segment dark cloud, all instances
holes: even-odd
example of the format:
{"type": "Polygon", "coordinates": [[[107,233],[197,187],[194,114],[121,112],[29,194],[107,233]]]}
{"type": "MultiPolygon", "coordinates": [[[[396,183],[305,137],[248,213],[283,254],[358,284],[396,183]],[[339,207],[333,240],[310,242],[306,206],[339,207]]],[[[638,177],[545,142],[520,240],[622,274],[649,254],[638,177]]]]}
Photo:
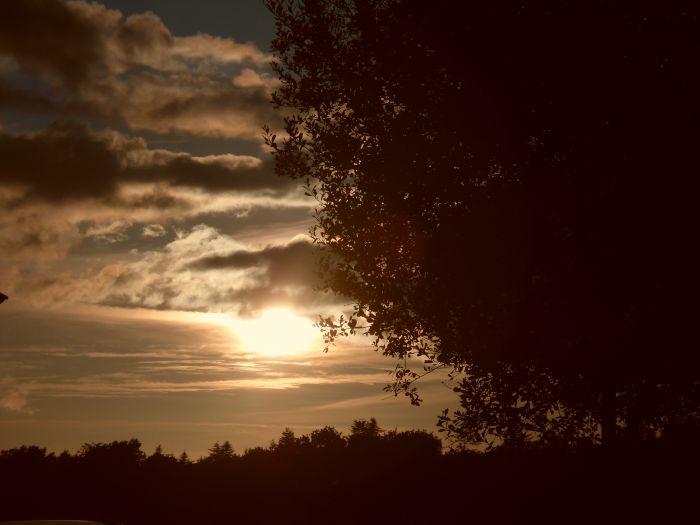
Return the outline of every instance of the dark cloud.
{"type": "Polygon", "coordinates": [[[10,106],[32,112],[70,114],[71,111],[119,121],[134,129],[212,137],[235,137],[259,142],[262,123],[280,126],[280,118],[272,109],[268,96],[276,81],[269,73],[269,57],[253,45],[203,34],[175,38],[154,13],[125,16],[96,3],[66,2],[58,0],[16,0],[3,6],[3,15],[0,19],[0,57],[8,57],[0,79],[0,106],[10,106]]]}
{"type": "Polygon", "coordinates": [[[236,269],[247,269],[253,267],[264,267],[266,271],[266,284],[273,287],[277,286],[300,285],[311,287],[318,284],[317,265],[317,248],[310,241],[303,239],[279,246],[269,246],[257,251],[248,251],[240,250],[224,256],[216,256],[204,257],[189,264],[190,269],[202,271],[211,270],[236,269]]]}
{"type": "Polygon", "coordinates": [[[130,166],[124,169],[124,175],[126,179],[146,182],[159,181],[165,181],[174,186],[180,186],[199,187],[208,190],[235,190],[244,191],[267,190],[282,190],[290,188],[293,184],[289,181],[274,175],[272,158],[266,158],[259,163],[243,162],[238,163],[228,161],[236,157],[230,156],[193,157],[185,154],[172,155],[163,165],[155,163],[139,166],[130,166]]]}
{"type": "Polygon", "coordinates": [[[70,105],[53,100],[47,96],[29,92],[25,89],[21,89],[6,82],[0,78],[0,108],[15,110],[24,110],[39,113],[48,113],[52,112],[61,113],[82,113],[85,109],[76,104],[70,105]]]}
{"type": "Polygon", "coordinates": [[[0,181],[30,186],[30,191],[35,195],[52,200],[108,195],[113,192],[121,171],[118,157],[102,142],[93,137],[80,124],[55,124],[39,133],[28,135],[11,135],[0,132],[0,158],[2,162],[0,169],[0,181]]]}
{"type": "Polygon", "coordinates": [[[89,76],[94,75],[103,63],[102,58],[106,51],[98,25],[60,0],[19,0],[3,3],[3,15],[0,19],[0,51],[13,57],[22,67],[51,74],[55,79],[71,84],[85,81],[89,76]]]}
{"type": "Polygon", "coordinates": [[[142,64],[155,55],[174,46],[175,39],[157,16],[152,13],[145,13],[124,18],[119,11],[111,11],[96,3],[78,2],[66,2],[62,0],[16,0],[3,5],[3,16],[0,20],[0,52],[12,57],[19,66],[41,76],[47,75],[55,82],[70,86],[83,85],[110,74],[122,72],[128,65],[142,64]]]}
{"type": "MultiPolygon", "coordinates": [[[[0,132],[0,183],[27,186],[31,197],[52,201],[93,197],[103,198],[114,197],[118,184],[128,182],[165,183],[171,186],[185,186],[211,190],[264,191],[280,193],[292,187],[290,181],[274,175],[270,160],[262,161],[253,157],[229,155],[194,157],[188,154],[149,149],[143,140],[129,138],[112,131],[95,134],[79,123],[55,123],[38,133],[15,135],[0,132]]],[[[164,208],[171,207],[179,203],[175,197],[162,191],[139,197],[140,201],[124,204],[164,208]]]]}
{"type": "Polygon", "coordinates": [[[227,255],[203,257],[190,263],[187,268],[198,271],[211,271],[240,270],[250,272],[256,270],[260,272],[252,283],[240,288],[214,290],[208,297],[209,304],[224,304],[231,303],[237,305],[239,315],[248,316],[271,305],[307,309],[315,313],[324,307],[338,303],[339,297],[319,291],[320,279],[318,273],[318,247],[306,239],[300,239],[285,245],[269,246],[256,251],[240,250],[227,255]]]}

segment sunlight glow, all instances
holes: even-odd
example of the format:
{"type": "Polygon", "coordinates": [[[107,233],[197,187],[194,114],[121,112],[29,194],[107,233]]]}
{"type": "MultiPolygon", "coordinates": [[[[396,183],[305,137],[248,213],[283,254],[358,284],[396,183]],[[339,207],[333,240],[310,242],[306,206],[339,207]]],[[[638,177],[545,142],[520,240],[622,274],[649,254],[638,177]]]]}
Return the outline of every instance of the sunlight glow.
{"type": "Polygon", "coordinates": [[[321,346],[321,341],[319,332],[308,319],[297,315],[285,308],[272,308],[264,311],[258,318],[247,320],[235,320],[230,323],[235,334],[241,341],[243,350],[260,355],[267,356],[294,355],[308,351],[321,346]]]}

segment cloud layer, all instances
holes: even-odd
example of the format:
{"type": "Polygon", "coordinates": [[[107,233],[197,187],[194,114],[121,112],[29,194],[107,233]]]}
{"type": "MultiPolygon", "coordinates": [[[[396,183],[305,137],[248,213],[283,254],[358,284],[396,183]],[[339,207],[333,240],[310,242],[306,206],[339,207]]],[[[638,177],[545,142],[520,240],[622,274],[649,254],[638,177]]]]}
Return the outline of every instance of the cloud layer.
{"type": "Polygon", "coordinates": [[[115,119],[131,128],[163,133],[180,133],[216,137],[231,137],[259,141],[262,124],[279,125],[279,117],[273,110],[269,100],[269,92],[276,84],[269,71],[270,57],[251,44],[203,34],[182,37],[172,35],[155,13],[146,13],[125,17],[119,12],[95,3],[53,0],[21,0],[4,6],[0,26],[0,107],[59,114],[80,114],[115,119]]]}
{"type": "MultiPolygon", "coordinates": [[[[269,157],[264,161],[252,156],[226,154],[197,157],[186,153],[149,148],[143,139],[127,136],[112,130],[95,133],[90,132],[86,126],[73,122],[58,122],[46,128],[30,133],[16,135],[0,132],[0,156],[3,160],[0,169],[0,183],[23,190],[27,197],[53,201],[72,199],[116,197],[121,183],[162,183],[171,186],[185,186],[209,191],[272,192],[283,192],[291,187],[290,181],[274,175],[269,157]]],[[[167,206],[168,201],[152,201],[153,205],[167,206]]]]}
{"type": "Polygon", "coordinates": [[[0,278],[5,282],[62,282],[81,273],[82,260],[64,264],[60,272],[45,266],[46,261],[70,260],[71,253],[104,244],[140,251],[162,248],[173,239],[164,234],[168,228],[188,228],[201,216],[221,223],[250,213],[255,208],[304,207],[292,183],[273,174],[270,155],[260,153],[262,125],[279,125],[279,116],[273,111],[268,96],[276,83],[269,66],[270,57],[252,44],[200,33],[182,36],[173,35],[156,14],[149,12],[128,16],[95,2],[52,0],[20,0],[7,3],[0,18],[0,185],[0,253],[0,278]],[[144,130],[170,144],[177,144],[177,150],[150,147],[140,134],[144,130]],[[206,147],[207,137],[236,138],[238,142],[218,142],[218,148],[206,147]],[[207,154],[193,154],[187,148],[196,139],[207,154]],[[248,140],[247,154],[237,154],[234,145],[248,140]]]}
{"type": "Polygon", "coordinates": [[[99,302],[110,306],[224,312],[232,312],[241,316],[249,316],[267,307],[288,306],[309,315],[338,300],[316,290],[319,283],[315,272],[316,250],[307,238],[294,239],[288,244],[269,246],[256,250],[229,237],[206,225],[200,225],[185,233],[180,233],[177,239],[167,244],[164,250],[150,253],[138,261],[130,264],[119,264],[106,267],[93,281],[100,289],[90,291],[90,296],[100,298],[99,302]]]}

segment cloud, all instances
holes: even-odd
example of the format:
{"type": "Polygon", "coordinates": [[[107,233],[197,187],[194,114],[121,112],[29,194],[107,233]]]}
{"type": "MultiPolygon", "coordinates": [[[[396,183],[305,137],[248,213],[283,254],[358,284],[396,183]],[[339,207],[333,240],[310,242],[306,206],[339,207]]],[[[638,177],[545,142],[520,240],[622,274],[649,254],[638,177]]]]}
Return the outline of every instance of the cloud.
{"type": "Polygon", "coordinates": [[[270,56],[248,43],[202,34],[176,37],[154,13],[127,16],[94,2],[49,0],[20,0],[9,3],[0,19],[0,107],[13,109],[0,124],[0,272],[5,288],[19,299],[35,305],[96,303],[135,308],[252,312],[271,304],[308,307],[324,301],[313,289],[312,252],[309,242],[279,243],[308,227],[311,202],[301,197],[297,182],[274,175],[272,156],[221,154],[214,148],[229,148],[232,144],[207,137],[241,138],[255,142],[246,151],[259,152],[261,124],[280,124],[268,97],[278,83],[269,66],[270,56]],[[131,129],[179,135],[163,141],[206,152],[198,154],[153,147],[131,129]],[[216,229],[200,225],[205,219],[241,237],[240,243],[216,229]],[[204,271],[218,262],[228,267],[204,271]]]}
{"type": "Polygon", "coordinates": [[[223,38],[200,33],[194,36],[180,37],[174,37],[173,56],[178,57],[193,63],[207,62],[230,63],[248,63],[260,66],[266,66],[272,58],[260,50],[253,43],[238,43],[228,38],[223,38]]]}
{"type": "MultiPolygon", "coordinates": [[[[0,207],[3,211],[0,215],[0,252],[2,261],[8,262],[26,257],[30,257],[37,262],[62,258],[80,238],[78,227],[59,214],[52,214],[49,210],[40,208],[11,208],[0,199],[0,207]]],[[[7,274],[3,278],[11,280],[7,274]]]]}
{"type": "Polygon", "coordinates": [[[174,36],[154,13],[127,16],[96,3],[52,0],[21,0],[5,5],[0,25],[0,59],[4,58],[4,66],[0,70],[0,105],[11,105],[35,112],[76,112],[117,120],[132,128],[164,133],[185,133],[194,135],[238,138],[260,142],[261,124],[280,125],[280,120],[269,101],[269,95],[277,81],[268,74],[270,57],[251,44],[208,35],[174,36]]]}
{"type": "Polygon", "coordinates": [[[338,298],[319,291],[320,280],[317,269],[318,259],[317,247],[305,236],[299,236],[287,244],[267,246],[258,250],[241,249],[224,255],[206,255],[188,264],[189,269],[201,272],[210,272],[215,270],[221,273],[234,270],[249,272],[256,272],[256,278],[248,285],[219,296],[219,300],[235,302],[239,307],[238,312],[243,315],[250,314],[270,305],[284,305],[302,309],[313,315],[318,314],[318,309],[339,302],[338,298]]]}
{"type": "MultiPolygon", "coordinates": [[[[289,190],[294,184],[288,179],[276,176],[273,172],[271,159],[263,160],[252,156],[228,154],[222,155],[199,156],[159,149],[150,149],[144,139],[131,137],[112,130],[93,133],[86,126],[73,122],[57,122],[42,130],[26,134],[11,134],[0,131],[0,184],[24,189],[28,197],[52,201],[115,196],[121,183],[164,183],[171,187],[180,186],[220,191],[233,190],[242,191],[283,192],[289,190]]],[[[140,205],[164,205],[162,200],[143,201],[140,205]]]]}
{"type": "Polygon", "coordinates": [[[181,37],[173,36],[157,15],[151,12],[124,17],[120,11],[108,9],[101,4],[78,1],[44,0],[19,0],[5,6],[5,15],[0,23],[0,51],[16,60],[20,66],[35,70],[39,74],[52,74],[56,81],[71,85],[84,84],[104,75],[121,74],[136,66],[168,70],[189,70],[192,66],[213,68],[228,64],[246,64],[250,66],[265,66],[271,58],[251,43],[238,43],[231,39],[202,34],[181,37]]]}
{"type": "Polygon", "coordinates": [[[218,312],[231,312],[241,315],[249,315],[269,306],[287,306],[300,311],[310,310],[315,314],[315,309],[331,302],[329,297],[315,290],[316,283],[314,249],[310,241],[297,239],[285,245],[270,246],[256,250],[229,237],[208,226],[200,225],[187,232],[180,232],[179,238],[169,243],[160,251],[149,252],[136,262],[108,265],[90,280],[92,288],[84,299],[111,306],[218,312]]]}
{"type": "Polygon", "coordinates": [[[22,384],[10,377],[4,377],[0,379],[0,409],[6,410],[11,412],[26,413],[33,413],[28,404],[28,389],[27,385],[22,384]]]}
{"type": "Polygon", "coordinates": [[[187,228],[202,222],[201,216],[248,230],[236,221],[254,209],[307,208],[294,181],[274,175],[271,156],[220,154],[213,144],[229,152],[232,142],[212,141],[208,137],[236,138],[253,141],[246,152],[260,152],[261,125],[280,123],[269,101],[269,93],[277,84],[269,66],[270,56],[252,44],[204,34],[174,36],[158,16],[150,12],[127,17],[96,2],[52,0],[17,0],[4,5],[0,25],[0,109],[9,109],[0,123],[0,251],[11,286],[26,287],[43,302],[54,297],[81,297],[80,277],[93,275],[114,262],[120,248],[131,263],[145,251],[161,248],[172,239],[172,228],[187,228]],[[176,143],[185,148],[194,145],[207,153],[196,154],[151,147],[130,129],[177,135],[176,143]],[[99,262],[89,248],[116,257],[99,262]],[[67,294],[60,293],[68,275],[74,286],[67,294]],[[53,283],[40,293],[34,284],[49,279],[53,283]],[[45,263],[65,259],[58,269],[45,263]],[[90,122],[96,131],[77,121],[90,122]]]}
{"type": "Polygon", "coordinates": [[[207,256],[200,258],[189,265],[190,269],[203,271],[208,270],[243,269],[264,266],[267,272],[267,285],[276,286],[301,285],[310,287],[319,283],[316,267],[317,261],[317,249],[308,238],[301,237],[285,245],[269,246],[262,249],[253,251],[241,250],[233,252],[224,256],[207,256]]]}
{"type": "Polygon", "coordinates": [[[90,226],[85,233],[85,237],[98,239],[110,243],[122,241],[128,238],[126,231],[131,225],[128,221],[115,221],[110,223],[90,226]]]}
{"type": "Polygon", "coordinates": [[[131,98],[132,104],[124,106],[119,110],[122,116],[131,127],[164,134],[175,133],[198,135],[213,137],[229,137],[261,141],[262,127],[265,124],[280,128],[279,114],[270,103],[269,91],[262,85],[214,84],[209,82],[203,83],[197,77],[186,78],[179,76],[180,84],[176,91],[172,89],[172,79],[151,78],[139,78],[123,86],[123,96],[131,98]]]}
{"type": "Polygon", "coordinates": [[[92,303],[115,307],[208,312],[225,312],[248,317],[266,308],[283,306],[313,317],[342,301],[337,297],[317,290],[316,249],[306,238],[298,237],[285,244],[278,244],[257,248],[228,236],[209,226],[202,224],[187,230],[150,223],[145,226],[116,219],[113,223],[81,224],[59,245],[52,245],[52,239],[37,239],[36,244],[15,255],[5,258],[5,266],[0,265],[5,291],[25,303],[42,306],[92,303]],[[69,264],[61,263],[50,266],[39,260],[40,250],[47,251],[46,260],[68,257],[69,264]],[[130,249],[144,244],[147,240],[152,246],[150,250],[130,249]],[[89,243],[85,250],[77,251],[81,243],[89,243]],[[118,249],[115,245],[126,242],[127,248],[118,249]],[[104,250],[94,244],[103,242],[104,250]]]}
{"type": "Polygon", "coordinates": [[[56,0],[21,0],[4,5],[4,15],[0,22],[0,50],[17,60],[21,67],[54,77],[56,81],[72,84],[83,82],[92,76],[103,72],[105,65],[102,57],[106,52],[104,39],[100,35],[101,24],[97,24],[95,19],[81,13],[66,3],[56,0]]]}
{"type": "Polygon", "coordinates": [[[141,234],[145,237],[157,238],[167,235],[167,232],[165,227],[159,224],[149,224],[144,227],[141,234]]]}
{"type": "Polygon", "coordinates": [[[354,384],[385,384],[387,377],[385,359],[366,346],[350,348],[342,345],[328,355],[321,352],[321,343],[303,353],[270,359],[254,354],[242,347],[231,325],[218,322],[225,315],[115,310],[91,306],[80,310],[75,308],[15,311],[12,318],[0,318],[0,329],[9,336],[0,355],[0,369],[16,369],[19,363],[23,364],[21,379],[0,376],[0,397],[6,400],[5,409],[28,410],[28,395],[44,403],[46,397],[75,396],[138,396],[155,392],[229,391],[251,389],[288,389],[307,385],[354,384]]]}
{"type": "MultiPolygon", "coordinates": [[[[14,110],[23,110],[36,113],[52,113],[64,115],[80,115],[89,113],[89,109],[85,104],[75,101],[56,100],[45,94],[28,92],[25,88],[10,85],[0,77],[0,108],[8,108],[14,110]]],[[[0,76],[3,70],[0,66],[0,76]]]]}
{"type": "Polygon", "coordinates": [[[233,84],[239,87],[261,87],[268,86],[272,84],[275,85],[279,84],[278,80],[272,78],[268,75],[261,73],[249,68],[244,68],[233,80],[233,84]]]}

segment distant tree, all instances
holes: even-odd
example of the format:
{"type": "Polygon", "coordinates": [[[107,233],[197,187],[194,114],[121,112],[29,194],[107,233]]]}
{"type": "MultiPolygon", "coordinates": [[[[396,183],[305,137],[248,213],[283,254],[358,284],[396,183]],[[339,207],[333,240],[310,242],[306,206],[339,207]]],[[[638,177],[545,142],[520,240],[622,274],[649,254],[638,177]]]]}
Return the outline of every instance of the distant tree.
{"type": "Polygon", "coordinates": [[[400,432],[393,430],[386,433],[385,438],[388,444],[387,448],[391,450],[394,455],[408,459],[421,460],[432,459],[441,454],[442,450],[442,443],[440,439],[431,433],[423,430],[408,430],[400,432]]]}
{"type": "Polygon", "coordinates": [[[296,447],[298,443],[298,439],[297,439],[293,430],[288,427],[286,427],[283,431],[278,440],[275,447],[277,450],[282,449],[287,449],[296,447]]]}
{"type": "Polygon", "coordinates": [[[244,451],[244,458],[248,458],[268,456],[270,452],[270,448],[265,448],[260,446],[256,446],[258,447],[249,448],[244,451]]]}
{"type": "Polygon", "coordinates": [[[379,426],[375,417],[368,420],[364,419],[358,419],[353,421],[348,439],[348,444],[350,448],[376,448],[381,441],[383,435],[383,431],[379,426]]]}
{"type": "Polygon", "coordinates": [[[296,436],[293,430],[288,427],[284,429],[277,442],[271,445],[271,449],[278,457],[287,459],[298,458],[310,447],[310,440],[309,436],[303,435],[299,437],[296,436]]]}
{"type": "Polygon", "coordinates": [[[364,419],[357,419],[352,422],[350,433],[350,437],[365,437],[370,439],[374,439],[378,438],[382,435],[383,431],[374,417],[368,420],[364,419]]]}
{"type": "Polygon", "coordinates": [[[444,413],[439,423],[451,437],[472,443],[556,443],[566,445],[612,439],[623,432],[631,436],[654,435],[697,414],[699,373],[694,314],[698,291],[696,238],[698,178],[693,175],[700,86],[696,69],[699,51],[697,6],[692,2],[489,2],[329,0],[265,0],[277,23],[274,66],[282,82],[272,100],[287,111],[285,138],[266,133],[280,175],[301,179],[319,204],[312,236],[324,255],[320,266],[327,289],[355,301],[350,317],[320,319],[327,341],[360,331],[370,336],[378,350],[398,360],[393,391],[421,401],[413,381],[434,369],[447,368],[460,380],[455,389],[463,405],[455,414],[444,413]],[[407,356],[424,360],[424,370],[407,368],[407,356]]]}
{"type": "Polygon", "coordinates": [[[70,453],[67,449],[64,449],[58,456],[57,458],[59,462],[59,464],[66,466],[73,464],[75,457],[72,455],[70,453]]]}
{"type": "Polygon", "coordinates": [[[229,441],[227,440],[220,444],[217,440],[209,450],[209,455],[204,459],[209,462],[225,462],[230,460],[235,457],[235,453],[233,448],[229,441]]]}
{"type": "Polygon", "coordinates": [[[309,437],[310,446],[314,449],[320,450],[335,451],[343,449],[346,445],[346,441],[344,440],[341,432],[330,426],[326,426],[322,428],[312,431],[309,437]]]}
{"type": "Polygon", "coordinates": [[[138,466],[145,459],[146,455],[141,449],[141,442],[137,439],[133,438],[129,440],[115,441],[108,443],[87,443],[82,446],[76,455],[85,463],[94,466],[118,469],[138,466]]]}
{"type": "Polygon", "coordinates": [[[108,514],[122,521],[121,516],[127,515],[142,504],[143,492],[141,488],[143,469],[146,455],[141,449],[141,443],[137,438],[106,443],[86,443],[78,451],[76,456],[73,481],[81,501],[79,506],[87,515],[98,511],[103,515],[108,514]]]}
{"type": "MultiPolygon", "coordinates": [[[[47,448],[31,445],[29,446],[23,445],[18,448],[0,451],[0,457],[7,458],[21,458],[20,461],[27,461],[31,462],[42,461],[47,457],[47,448]]],[[[48,455],[52,456],[53,454],[48,455]]]]}
{"type": "Polygon", "coordinates": [[[15,468],[20,467],[29,472],[43,470],[56,459],[54,453],[48,453],[46,448],[33,445],[27,446],[23,445],[18,448],[0,451],[0,465],[10,468],[15,468]]]}
{"type": "Polygon", "coordinates": [[[157,469],[167,469],[174,468],[178,463],[180,461],[171,454],[164,454],[162,447],[159,443],[155,449],[153,454],[149,456],[145,459],[144,464],[147,467],[157,469]]]}

